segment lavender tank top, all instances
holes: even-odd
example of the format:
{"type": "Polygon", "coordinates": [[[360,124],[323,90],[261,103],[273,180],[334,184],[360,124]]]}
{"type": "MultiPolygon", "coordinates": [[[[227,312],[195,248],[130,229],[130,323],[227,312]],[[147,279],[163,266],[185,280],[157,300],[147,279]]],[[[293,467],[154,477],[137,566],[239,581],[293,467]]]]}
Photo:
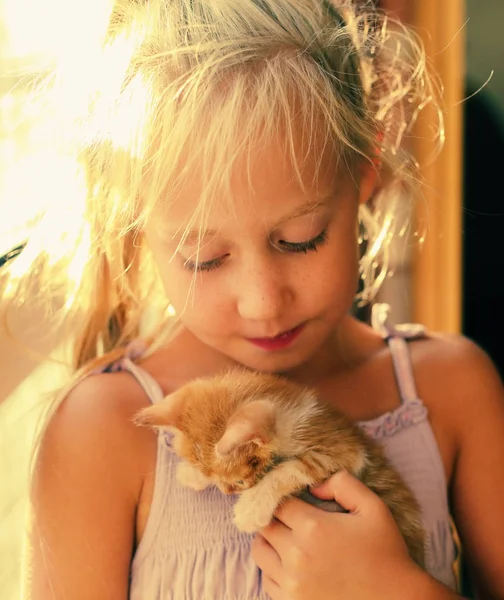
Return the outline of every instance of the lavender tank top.
{"type": "MultiPolygon", "coordinates": [[[[157,445],[157,458],[152,505],[143,537],[135,553],[131,567],[130,600],[265,600],[269,598],[262,589],[260,572],[250,556],[252,536],[238,531],[232,521],[233,496],[225,496],[214,487],[197,492],[180,485],[175,476],[178,459],[171,447],[169,436],[159,433],[157,445]]],[[[393,328],[386,325],[387,306],[375,305],[373,312],[373,326],[388,342],[393,359],[396,379],[402,402],[398,408],[375,419],[359,423],[363,430],[382,444],[389,459],[415,495],[421,507],[423,523],[427,533],[426,564],[428,573],[455,591],[456,585],[454,566],[456,555],[447,495],[447,484],[440,452],[428,419],[427,409],[417,395],[406,340],[423,335],[423,328],[412,325],[393,328]]],[[[108,367],[107,371],[128,371],[136,379],[152,402],[159,402],[164,397],[160,387],[152,376],[133,362],[141,353],[141,348],[134,344],[125,358],[108,367]]]]}

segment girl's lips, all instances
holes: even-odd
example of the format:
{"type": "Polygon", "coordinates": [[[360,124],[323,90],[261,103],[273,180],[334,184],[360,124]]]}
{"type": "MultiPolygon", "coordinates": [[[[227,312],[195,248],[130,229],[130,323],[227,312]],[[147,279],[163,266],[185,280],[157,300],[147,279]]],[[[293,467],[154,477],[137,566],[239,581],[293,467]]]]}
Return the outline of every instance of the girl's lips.
{"type": "Polygon", "coordinates": [[[292,329],[273,338],[247,338],[249,342],[266,351],[272,351],[284,349],[291,345],[299,335],[304,327],[304,323],[292,329]]]}

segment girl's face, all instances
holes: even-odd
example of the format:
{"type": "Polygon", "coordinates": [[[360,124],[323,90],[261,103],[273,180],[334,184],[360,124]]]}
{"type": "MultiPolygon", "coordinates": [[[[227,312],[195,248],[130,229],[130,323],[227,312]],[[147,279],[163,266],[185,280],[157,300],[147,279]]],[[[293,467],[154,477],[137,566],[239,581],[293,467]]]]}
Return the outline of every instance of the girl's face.
{"type": "Polygon", "coordinates": [[[246,169],[236,175],[231,183],[233,210],[224,202],[214,204],[196,257],[198,231],[193,231],[177,251],[181,236],[198,202],[202,185],[197,176],[185,189],[183,195],[169,210],[155,214],[146,230],[146,237],[155,259],[168,297],[184,325],[205,344],[249,368],[273,372],[284,372],[302,365],[315,356],[334,336],[339,324],[350,308],[357,288],[358,271],[357,217],[359,201],[366,201],[373,187],[362,182],[359,187],[349,175],[336,175],[334,157],[328,152],[324,155],[316,184],[312,183],[318,157],[313,155],[303,166],[302,174],[305,190],[301,188],[292,166],[273,144],[258,155],[250,173],[253,189],[247,183],[246,169]]]}

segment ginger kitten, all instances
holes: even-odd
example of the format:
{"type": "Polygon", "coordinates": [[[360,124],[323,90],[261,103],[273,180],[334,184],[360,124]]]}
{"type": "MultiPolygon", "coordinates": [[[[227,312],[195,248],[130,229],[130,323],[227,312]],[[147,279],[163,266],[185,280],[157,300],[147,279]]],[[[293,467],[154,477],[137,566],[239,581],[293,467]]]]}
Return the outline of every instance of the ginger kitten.
{"type": "Polygon", "coordinates": [[[424,567],[424,536],[417,502],[398,474],[387,461],[380,446],[340,412],[319,400],[313,391],[273,375],[236,370],[223,375],[191,381],[163,400],[140,411],[135,417],[136,424],[166,428],[174,433],[173,447],[182,460],[178,466],[177,477],[181,483],[199,491],[213,484],[226,494],[240,493],[234,508],[234,522],[241,531],[255,532],[270,522],[279,504],[289,496],[300,495],[306,498],[306,489],[324,481],[343,467],[362,481],[382,499],[390,510],[406,542],[410,555],[418,565],[424,567]]]}

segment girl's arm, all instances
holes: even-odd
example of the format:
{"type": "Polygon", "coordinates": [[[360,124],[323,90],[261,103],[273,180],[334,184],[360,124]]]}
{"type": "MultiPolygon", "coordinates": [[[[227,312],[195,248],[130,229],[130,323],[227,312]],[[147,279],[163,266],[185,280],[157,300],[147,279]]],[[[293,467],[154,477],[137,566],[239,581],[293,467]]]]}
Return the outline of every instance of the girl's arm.
{"type": "Polygon", "coordinates": [[[155,458],[155,439],[150,431],[134,427],[130,417],[146,403],[140,388],[136,388],[126,374],[93,376],[79,384],[68,396],[51,421],[44,435],[35,468],[31,497],[32,519],[30,524],[27,579],[28,597],[32,600],[126,600],[128,596],[129,569],[135,544],[135,515],[145,473],[154,466],[146,463],[146,457],[155,458]]]}
{"type": "Polygon", "coordinates": [[[445,378],[452,383],[453,390],[450,395],[445,418],[450,420],[456,434],[457,454],[451,485],[452,508],[466,558],[475,580],[479,600],[504,600],[504,387],[494,367],[484,353],[466,340],[462,340],[461,356],[449,366],[445,378]]]}

